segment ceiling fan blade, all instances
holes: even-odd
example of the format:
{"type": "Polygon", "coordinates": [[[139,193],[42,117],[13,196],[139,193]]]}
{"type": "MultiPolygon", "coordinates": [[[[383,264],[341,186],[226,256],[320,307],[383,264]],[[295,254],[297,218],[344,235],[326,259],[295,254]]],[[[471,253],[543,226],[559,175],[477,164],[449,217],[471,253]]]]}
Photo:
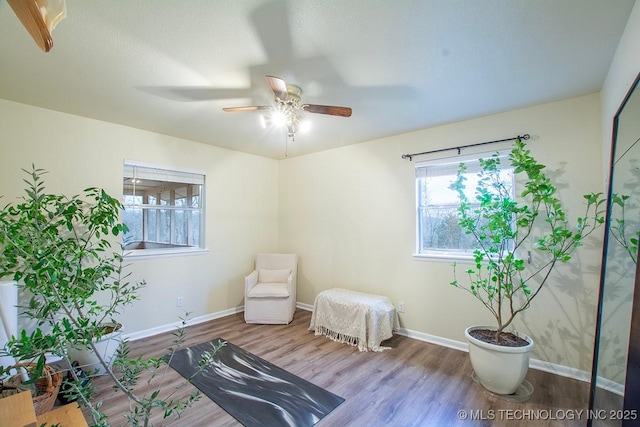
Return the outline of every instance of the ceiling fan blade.
{"type": "Polygon", "coordinates": [[[301,108],[306,111],[313,113],[325,114],[329,115],[345,117],[350,117],[352,113],[352,109],[348,107],[332,106],[321,105],[313,104],[304,104],[301,108]]]}
{"type": "Polygon", "coordinates": [[[271,76],[266,76],[266,80],[276,96],[282,101],[286,101],[288,98],[288,93],[286,83],[281,79],[277,77],[271,76]]]}
{"type": "Polygon", "coordinates": [[[272,109],[272,107],[270,106],[245,106],[243,107],[229,107],[223,108],[224,111],[229,112],[235,112],[252,111],[263,110],[272,109]]]}
{"type": "MultiPolygon", "coordinates": [[[[34,0],[30,1],[18,0],[8,0],[9,4],[25,28],[39,47],[45,52],[49,52],[53,46],[53,40],[51,35],[51,31],[55,25],[52,27],[48,26],[40,9],[40,5],[34,0]]],[[[66,14],[63,3],[63,11],[59,11],[66,14]]],[[[61,14],[58,20],[65,17],[61,14]]],[[[45,12],[53,12],[50,10],[45,10],[45,12]]]]}

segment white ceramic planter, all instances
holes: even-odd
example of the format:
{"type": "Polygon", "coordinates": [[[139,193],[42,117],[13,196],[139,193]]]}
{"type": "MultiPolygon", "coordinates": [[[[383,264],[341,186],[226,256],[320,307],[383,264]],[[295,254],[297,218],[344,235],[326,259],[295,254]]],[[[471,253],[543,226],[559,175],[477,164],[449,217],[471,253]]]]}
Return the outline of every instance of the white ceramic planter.
{"type": "MultiPolygon", "coordinates": [[[[18,335],[18,290],[16,281],[2,281],[0,285],[0,348],[4,348],[8,341],[11,335],[18,335]]],[[[16,364],[14,358],[9,356],[0,356],[0,366],[8,366],[16,364]]]]}
{"type": "MultiPolygon", "coordinates": [[[[103,367],[98,358],[91,350],[81,350],[73,349],[68,351],[68,355],[71,361],[78,361],[83,370],[90,374],[105,375],[107,370],[103,367]]],[[[119,329],[103,336],[101,340],[95,343],[98,352],[109,367],[112,364],[116,351],[122,342],[122,327],[119,329]]]]}
{"type": "Polygon", "coordinates": [[[506,347],[484,342],[471,336],[469,332],[476,329],[491,329],[495,331],[495,327],[481,326],[473,326],[465,329],[465,335],[469,343],[469,353],[472,366],[481,384],[488,390],[494,393],[506,395],[513,394],[523,382],[528,371],[529,365],[530,353],[534,346],[533,340],[525,335],[518,335],[530,344],[522,347],[506,347]]]}

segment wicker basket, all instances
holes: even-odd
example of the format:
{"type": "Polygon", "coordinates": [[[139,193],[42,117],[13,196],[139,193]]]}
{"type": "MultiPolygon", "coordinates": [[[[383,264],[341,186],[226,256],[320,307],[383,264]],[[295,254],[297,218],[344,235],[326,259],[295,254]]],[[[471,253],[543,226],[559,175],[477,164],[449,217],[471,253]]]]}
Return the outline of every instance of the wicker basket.
{"type": "MultiPolygon", "coordinates": [[[[49,365],[45,365],[44,370],[45,375],[35,381],[35,393],[32,397],[34,407],[36,415],[40,415],[51,410],[53,407],[57,398],[63,378],[62,372],[56,370],[49,365]]],[[[17,388],[24,387],[21,376],[17,374],[8,382],[17,388]]],[[[22,364],[18,364],[17,367],[25,368],[29,373],[36,364],[27,363],[22,364]]]]}

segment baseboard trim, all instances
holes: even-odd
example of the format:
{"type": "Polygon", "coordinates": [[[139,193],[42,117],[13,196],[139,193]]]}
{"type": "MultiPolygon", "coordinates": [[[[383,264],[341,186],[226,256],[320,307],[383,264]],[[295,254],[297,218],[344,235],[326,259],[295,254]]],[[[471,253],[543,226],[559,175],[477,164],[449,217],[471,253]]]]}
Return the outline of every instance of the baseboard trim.
{"type": "MultiPolygon", "coordinates": [[[[172,323],[128,334],[123,334],[123,338],[133,341],[149,337],[163,333],[175,331],[177,329],[182,325],[182,321],[177,321],[172,323]]],[[[191,326],[224,317],[244,311],[244,306],[240,306],[234,308],[228,309],[189,319],[186,323],[187,326],[191,326]]]]}
{"type": "Polygon", "coordinates": [[[538,370],[555,374],[562,376],[579,380],[585,382],[590,382],[591,378],[591,374],[589,372],[585,371],[559,364],[544,361],[537,359],[530,359],[530,368],[538,370]]]}
{"type": "Polygon", "coordinates": [[[453,340],[425,333],[404,328],[401,328],[396,332],[400,335],[426,342],[450,348],[457,350],[468,352],[468,344],[453,340]]]}
{"type": "Polygon", "coordinates": [[[620,396],[624,397],[624,393],[625,387],[624,385],[602,377],[598,375],[597,382],[597,387],[604,390],[614,393],[620,396]]]}
{"type": "Polygon", "coordinates": [[[297,302],[296,305],[296,307],[307,311],[313,311],[313,305],[297,302]]]}
{"type": "MultiPolygon", "coordinates": [[[[591,382],[591,375],[589,372],[559,364],[544,361],[536,359],[530,359],[530,368],[585,382],[591,382]]],[[[397,332],[398,334],[406,337],[457,350],[468,352],[468,344],[462,342],[441,337],[405,328],[400,328],[397,332]]],[[[173,331],[180,327],[182,323],[181,320],[173,323],[129,334],[123,334],[124,338],[132,341],[153,336],[162,333],[173,331]]],[[[206,315],[196,317],[187,321],[187,326],[195,325],[201,323],[220,318],[233,314],[239,313],[244,311],[244,306],[239,306],[234,308],[224,310],[206,315]]],[[[598,377],[598,387],[622,396],[624,395],[624,385],[615,382],[601,377],[598,377]]],[[[313,305],[297,302],[296,307],[303,310],[309,311],[313,311],[313,305]]]]}

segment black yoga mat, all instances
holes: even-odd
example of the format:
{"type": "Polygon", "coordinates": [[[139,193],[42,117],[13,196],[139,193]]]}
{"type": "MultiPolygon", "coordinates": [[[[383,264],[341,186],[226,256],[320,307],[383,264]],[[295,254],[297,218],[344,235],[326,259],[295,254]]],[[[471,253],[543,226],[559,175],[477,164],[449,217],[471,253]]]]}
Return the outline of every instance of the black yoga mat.
{"type": "MultiPolygon", "coordinates": [[[[214,356],[212,365],[192,379],[192,383],[202,392],[246,427],[264,427],[292,426],[299,427],[312,426],[342,403],[344,399],[286,371],[228,342],[214,356]]],[[[187,378],[197,371],[203,352],[211,350],[221,339],[217,339],[177,351],[169,362],[171,367],[187,378]]]]}

